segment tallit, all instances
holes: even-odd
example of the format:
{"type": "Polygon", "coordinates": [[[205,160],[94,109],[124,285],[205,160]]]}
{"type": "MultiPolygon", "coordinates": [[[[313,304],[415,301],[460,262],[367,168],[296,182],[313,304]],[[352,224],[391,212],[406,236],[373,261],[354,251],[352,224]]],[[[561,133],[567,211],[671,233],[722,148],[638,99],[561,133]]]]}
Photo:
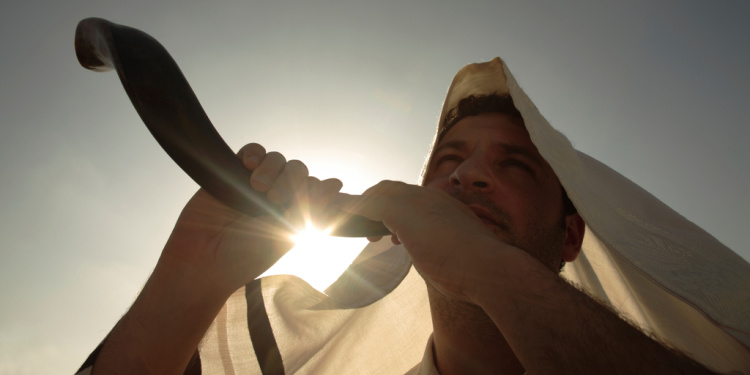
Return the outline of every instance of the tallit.
{"type": "MultiPolygon", "coordinates": [[[[588,293],[609,304],[639,326],[673,347],[689,354],[705,365],[719,372],[740,371],[750,373],[750,265],[720,242],[630,181],[596,160],[574,149],[569,141],[549,124],[515,81],[503,62],[497,57],[489,62],[468,65],[458,72],[449,88],[440,119],[462,98],[472,94],[509,93],[522,115],[533,142],[554,170],[587,224],[582,252],[576,261],[567,265],[562,275],[588,293]]],[[[412,267],[404,249],[384,240],[367,246],[344,275],[322,294],[294,276],[271,276],[262,280],[265,305],[283,361],[285,374],[403,374],[420,361],[432,327],[424,284],[412,267]]],[[[230,374],[261,373],[248,335],[245,293],[240,290],[231,297],[205,336],[200,347],[202,369],[205,374],[230,374]]]]}

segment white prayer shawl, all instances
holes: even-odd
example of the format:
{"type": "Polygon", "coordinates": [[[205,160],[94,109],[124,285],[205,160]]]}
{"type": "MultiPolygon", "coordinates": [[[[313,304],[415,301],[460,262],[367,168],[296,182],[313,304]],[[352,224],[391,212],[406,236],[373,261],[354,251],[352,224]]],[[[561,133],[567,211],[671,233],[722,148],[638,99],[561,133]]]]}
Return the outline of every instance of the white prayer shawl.
{"type": "MultiPolygon", "coordinates": [[[[522,115],[531,138],[541,154],[554,170],[587,225],[582,251],[577,260],[566,265],[563,276],[590,294],[609,304],[626,317],[667,344],[690,355],[713,370],[721,372],[740,371],[750,375],[750,264],[707,233],[675,212],[635,184],[594,159],[574,149],[566,137],[551,127],[517,83],[499,57],[489,62],[469,65],[459,71],[450,86],[440,119],[463,98],[473,94],[508,93],[522,115]]],[[[294,276],[271,276],[261,280],[265,305],[287,374],[403,374],[420,362],[432,327],[424,283],[414,270],[404,249],[384,240],[367,246],[346,273],[322,294],[294,276]]],[[[244,374],[261,372],[249,336],[244,289],[231,296],[199,346],[203,374],[244,374]]]]}

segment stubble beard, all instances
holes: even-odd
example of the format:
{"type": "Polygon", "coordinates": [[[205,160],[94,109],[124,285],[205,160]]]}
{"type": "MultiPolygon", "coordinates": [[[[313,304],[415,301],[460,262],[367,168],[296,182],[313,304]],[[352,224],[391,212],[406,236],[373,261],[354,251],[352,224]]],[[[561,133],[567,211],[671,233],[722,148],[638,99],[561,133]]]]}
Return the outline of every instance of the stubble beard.
{"type": "MultiPolygon", "coordinates": [[[[560,223],[546,224],[535,222],[533,226],[528,228],[527,235],[519,235],[508,212],[495,205],[490,199],[481,193],[473,192],[464,192],[457,189],[447,193],[467,205],[472,204],[480,205],[492,213],[494,219],[498,225],[490,228],[501,241],[525,251],[549,268],[556,272],[561,254],[565,233],[564,227],[560,223]]],[[[427,283],[427,288],[433,315],[433,319],[440,319],[446,328],[459,330],[464,334],[476,339],[491,343],[505,343],[504,337],[493,322],[480,306],[466,302],[449,299],[439,291],[427,283]]]]}
{"type": "Polygon", "coordinates": [[[512,246],[524,250],[552,270],[557,271],[557,265],[561,256],[565,233],[565,217],[561,214],[560,222],[549,224],[542,223],[538,221],[533,222],[527,229],[525,234],[520,234],[516,223],[508,212],[498,206],[487,196],[479,192],[466,192],[459,189],[452,189],[448,194],[467,205],[479,205],[490,211],[497,225],[488,225],[498,239],[512,246]]]}

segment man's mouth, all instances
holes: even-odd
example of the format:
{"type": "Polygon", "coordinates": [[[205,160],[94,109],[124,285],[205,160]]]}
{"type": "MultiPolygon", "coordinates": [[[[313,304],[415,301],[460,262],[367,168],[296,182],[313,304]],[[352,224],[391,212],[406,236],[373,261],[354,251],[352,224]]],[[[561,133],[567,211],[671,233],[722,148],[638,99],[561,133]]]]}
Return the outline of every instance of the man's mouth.
{"type": "Polygon", "coordinates": [[[477,217],[482,222],[489,227],[499,229],[504,232],[509,231],[512,225],[512,221],[507,213],[498,207],[487,197],[476,192],[468,193],[457,189],[449,192],[451,196],[460,201],[473,211],[477,217]]]}
{"type": "Polygon", "coordinates": [[[467,205],[477,216],[481,221],[487,224],[498,227],[502,227],[491,212],[487,209],[479,205],[473,204],[467,205]]]}

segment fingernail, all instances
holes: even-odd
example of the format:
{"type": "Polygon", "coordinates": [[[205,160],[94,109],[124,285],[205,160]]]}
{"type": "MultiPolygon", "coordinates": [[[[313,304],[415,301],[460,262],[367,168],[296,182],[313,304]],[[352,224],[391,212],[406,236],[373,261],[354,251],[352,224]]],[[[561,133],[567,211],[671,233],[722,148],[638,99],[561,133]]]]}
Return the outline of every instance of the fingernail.
{"type": "Polygon", "coordinates": [[[268,176],[264,175],[257,175],[259,176],[254,176],[251,180],[251,184],[255,185],[256,184],[259,186],[255,186],[257,190],[261,190],[263,191],[268,190],[271,184],[270,179],[268,176]]]}
{"type": "Polygon", "coordinates": [[[258,156],[254,155],[250,155],[245,157],[245,161],[246,165],[248,165],[252,167],[254,167],[258,166],[260,162],[260,158],[258,156]]]}

